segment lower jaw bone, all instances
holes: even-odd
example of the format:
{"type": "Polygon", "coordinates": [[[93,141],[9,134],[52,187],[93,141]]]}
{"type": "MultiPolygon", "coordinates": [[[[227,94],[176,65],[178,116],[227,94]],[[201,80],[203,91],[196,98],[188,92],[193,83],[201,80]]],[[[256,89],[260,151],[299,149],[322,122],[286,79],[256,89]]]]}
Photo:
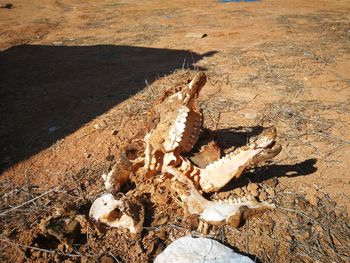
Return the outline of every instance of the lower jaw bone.
{"type": "Polygon", "coordinates": [[[277,155],[281,150],[281,146],[277,146],[270,149],[268,147],[273,144],[276,137],[276,130],[273,126],[265,130],[258,138],[247,146],[236,149],[235,151],[216,161],[208,165],[205,169],[201,169],[201,174],[199,183],[202,191],[207,192],[212,192],[217,191],[223,187],[233,179],[240,177],[245,168],[255,163],[265,161],[277,155]]]}
{"type": "Polygon", "coordinates": [[[199,218],[206,222],[210,223],[214,225],[222,223],[228,224],[236,228],[245,220],[249,217],[263,212],[267,210],[274,209],[275,205],[264,202],[260,203],[251,197],[248,197],[250,200],[245,199],[225,200],[221,202],[214,201],[210,201],[204,209],[199,218]]]}
{"type": "Polygon", "coordinates": [[[186,208],[188,213],[198,215],[199,219],[213,225],[228,224],[234,227],[238,227],[245,218],[276,208],[275,206],[266,202],[258,202],[252,197],[246,197],[221,201],[210,201],[204,198],[198,191],[190,180],[174,168],[168,168],[167,172],[172,174],[174,177],[172,186],[177,193],[186,208]]]}
{"type": "Polygon", "coordinates": [[[125,197],[119,200],[115,199],[112,194],[105,194],[95,200],[90,209],[89,216],[95,222],[104,224],[111,227],[127,229],[133,234],[140,232],[144,219],[144,209],[141,203],[135,200],[127,200],[125,197]]]}

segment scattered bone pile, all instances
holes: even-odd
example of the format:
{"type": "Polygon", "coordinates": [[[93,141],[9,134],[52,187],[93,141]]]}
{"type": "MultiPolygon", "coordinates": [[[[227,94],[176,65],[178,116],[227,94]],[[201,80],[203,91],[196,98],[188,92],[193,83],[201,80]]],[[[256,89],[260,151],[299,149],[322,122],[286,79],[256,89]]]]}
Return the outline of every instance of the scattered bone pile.
{"type": "Polygon", "coordinates": [[[95,222],[118,228],[128,229],[132,233],[137,233],[141,231],[144,219],[144,209],[142,203],[132,195],[132,191],[120,195],[119,191],[125,183],[132,180],[138,188],[138,181],[146,179],[153,180],[155,184],[167,181],[172,192],[176,193],[187,216],[198,220],[200,227],[204,223],[215,225],[228,224],[236,228],[245,217],[274,208],[274,205],[266,201],[256,201],[257,189],[249,189],[250,195],[234,198],[211,200],[206,199],[203,195],[217,192],[233,180],[238,178],[245,170],[274,157],[281,152],[281,146],[275,142],[277,134],[275,127],[270,127],[264,130],[261,135],[245,146],[236,149],[221,158],[219,146],[213,142],[201,148],[199,153],[191,152],[201,133],[203,116],[197,104],[196,100],[207,79],[206,74],[199,71],[192,80],[185,86],[167,92],[155,105],[149,112],[149,116],[144,135],[130,140],[123,149],[119,160],[109,173],[102,176],[104,180],[107,193],[96,199],[90,208],[90,216],[95,222]],[[192,154],[191,158],[183,157],[192,154]]]}

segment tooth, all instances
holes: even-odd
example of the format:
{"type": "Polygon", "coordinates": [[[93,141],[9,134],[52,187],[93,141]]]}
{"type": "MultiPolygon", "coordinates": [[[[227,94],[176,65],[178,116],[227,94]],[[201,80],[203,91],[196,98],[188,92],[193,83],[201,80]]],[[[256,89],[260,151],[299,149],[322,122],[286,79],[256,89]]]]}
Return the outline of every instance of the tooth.
{"type": "Polygon", "coordinates": [[[188,115],[189,110],[188,109],[184,109],[181,111],[181,115],[187,117],[188,115]]]}
{"type": "Polygon", "coordinates": [[[179,129],[185,129],[185,123],[183,122],[177,122],[176,124],[176,128],[179,129]]]}
{"type": "Polygon", "coordinates": [[[181,114],[188,112],[188,111],[187,107],[180,107],[178,112],[181,114]]]}
{"type": "Polygon", "coordinates": [[[188,167],[186,162],[182,162],[181,165],[180,169],[183,171],[187,170],[188,167]]]}

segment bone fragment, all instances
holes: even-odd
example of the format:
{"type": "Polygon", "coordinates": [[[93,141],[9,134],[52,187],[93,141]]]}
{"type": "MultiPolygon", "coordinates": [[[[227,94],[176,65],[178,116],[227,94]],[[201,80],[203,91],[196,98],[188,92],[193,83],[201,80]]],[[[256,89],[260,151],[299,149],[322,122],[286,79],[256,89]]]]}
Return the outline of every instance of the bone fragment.
{"type": "Polygon", "coordinates": [[[111,227],[128,229],[130,232],[134,234],[140,231],[140,229],[143,223],[143,206],[136,202],[133,203],[124,199],[120,200],[115,199],[112,194],[105,194],[95,200],[90,209],[89,213],[89,217],[98,223],[102,223],[106,225],[111,227]],[[131,211],[130,206],[132,206],[134,210],[139,210],[137,211],[131,211]]]}

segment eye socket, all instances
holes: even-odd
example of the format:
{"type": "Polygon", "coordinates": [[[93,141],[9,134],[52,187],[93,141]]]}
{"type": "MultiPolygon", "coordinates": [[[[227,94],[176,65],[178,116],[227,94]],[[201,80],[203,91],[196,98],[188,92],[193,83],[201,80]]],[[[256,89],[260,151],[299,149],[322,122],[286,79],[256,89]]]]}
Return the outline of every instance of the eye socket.
{"type": "Polygon", "coordinates": [[[104,203],[104,206],[108,205],[106,204],[108,203],[104,203]]]}
{"type": "Polygon", "coordinates": [[[109,213],[107,220],[109,221],[113,221],[118,220],[123,216],[123,214],[117,207],[116,209],[109,213]]]}

